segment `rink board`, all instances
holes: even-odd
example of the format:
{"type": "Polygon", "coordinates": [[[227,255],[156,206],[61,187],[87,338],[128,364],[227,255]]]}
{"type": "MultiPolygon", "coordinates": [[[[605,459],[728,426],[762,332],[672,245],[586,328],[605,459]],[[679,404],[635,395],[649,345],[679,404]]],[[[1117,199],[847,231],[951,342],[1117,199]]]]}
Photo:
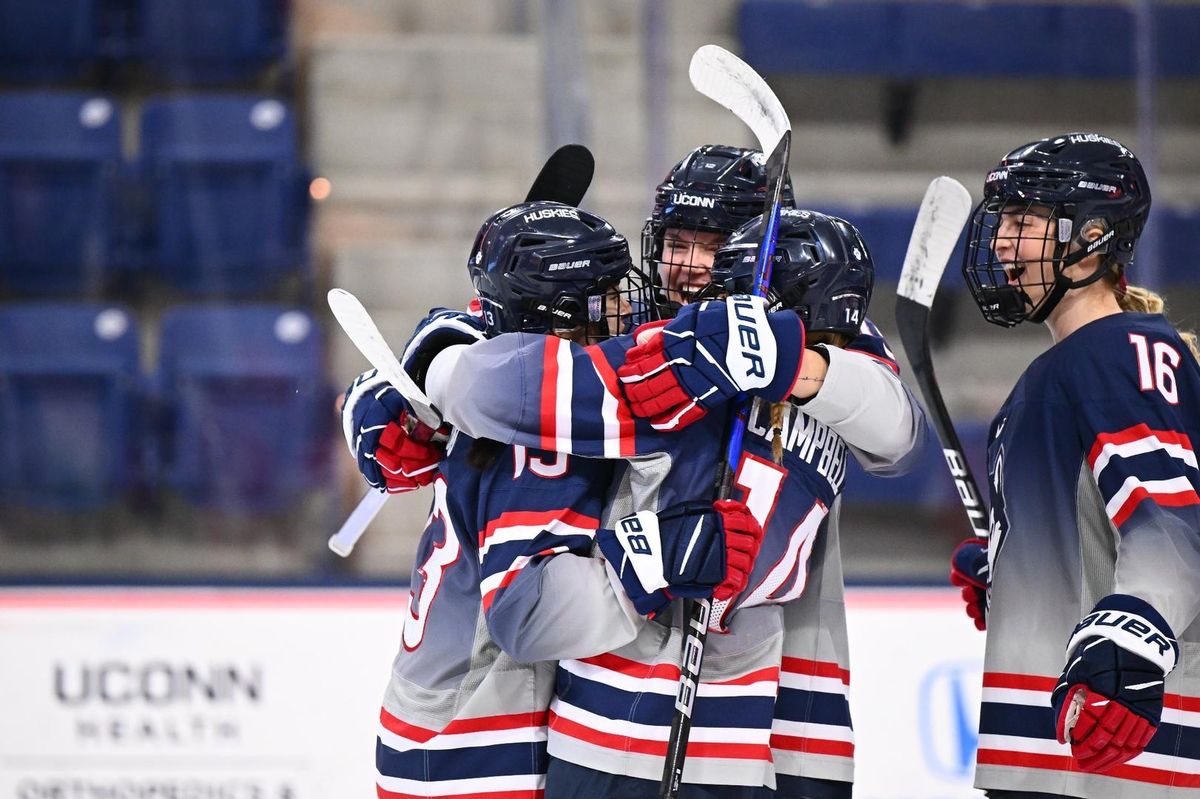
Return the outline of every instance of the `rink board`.
{"type": "MultiPolygon", "coordinates": [[[[54,589],[0,589],[0,799],[319,799],[373,796],[373,747],[379,704],[405,611],[406,589],[54,589]]],[[[975,795],[970,790],[983,640],[966,619],[953,590],[859,589],[850,591],[852,661],[851,694],[857,741],[857,799],[956,799],[975,795]]]]}

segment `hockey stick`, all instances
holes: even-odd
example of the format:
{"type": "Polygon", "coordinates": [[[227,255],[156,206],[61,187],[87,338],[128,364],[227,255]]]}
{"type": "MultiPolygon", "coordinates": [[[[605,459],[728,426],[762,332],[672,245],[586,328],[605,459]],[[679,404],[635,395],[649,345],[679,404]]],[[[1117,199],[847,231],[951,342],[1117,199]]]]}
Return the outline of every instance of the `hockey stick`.
{"type": "Polygon", "coordinates": [[[942,443],[944,457],[975,535],[981,538],[988,537],[987,511],[944,402],[935,376],[929,341],[929,314],[940,279],[956,242],[971,212],[971,200],[968,191],[957,181],[943,176],[932,181],[922,201],[904,262],[898,288],[896,317],[902,345],[908,358],[932,422],[942,443]]]}
{"type": "MultiPolygon", "coordinates": [[[[332,289],[328,295],[328,302],[339,324],[364,356],[399,392],[412,405],[417,416],[422,422],[434,428],[441,426],[441,417],[428,398],[404,371],[367,311],[353,295],[341,289],[332,289]]],[[[587,191],[594,173],[594,159],[588,148],[578,144],[568,144],[558,148],[546,161],[528,190],[525,201],[549,200],[575,206],[581,202],[587,191]]],[[[329,548],[341,557],[348,557],[359,539],[386,502],[387,493],[371,489],[363,497],[347,519],[328,541],[329,548]]]]}
{"type": "MultiPolygon", "coordinates": [[[[790,122],[777,98],[762,78],[738,57],[715,45],[704,45],[694,53],[689,69],[691,81],[697,90],[729,109],[753,130],[764,152],[770,154],[766,164],[767,194],[760,231],[761,239],[754,273],[753,294],[763,297],[769,285],[783,190],[787,177],[791,135],[790,122]]],[[[679,683],[659,794],[664,799],[676,799],[681,786],[694,704],[700,683],[701,670],[712,607],[710,598],[685,601],[684,614],[688,621],[684,631],[679,683]]],[[[741,457],[742,445],[751,400],[744,396],[738,402],[719,476],[717,499],[727,499],[732,493],[733,477],[741,457]]]]}

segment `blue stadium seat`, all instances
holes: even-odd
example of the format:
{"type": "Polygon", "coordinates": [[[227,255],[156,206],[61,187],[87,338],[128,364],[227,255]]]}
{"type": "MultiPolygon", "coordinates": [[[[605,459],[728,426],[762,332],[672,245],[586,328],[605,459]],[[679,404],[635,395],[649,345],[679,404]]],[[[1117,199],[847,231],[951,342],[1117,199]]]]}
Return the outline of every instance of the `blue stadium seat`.
{"type": "Polygon", "coordinates": [[[141,40],[142,55],[155,74],[173,82],[193,84],[233,81],[250,77],[265,66],[284,57],[287,43],[287,3],[276,0],[139,0],[138,14],[142,33],[141,40]]]}
{"type": "Polygon", "coordinates": [[[117,106],[107,97],[69,93],[17,93],[0,95],[0,285],[21,293],[86,293],[101,288],[114,266],[117,249],[117,183],[121,168],[120,129],[117,106]]]}
{"type": "MultiPolygon", "coordinates": [[[[938,0],[744,0],[739,9],[740,48],[749,63],[764,73],[826,73],[902,77],[1059,77],[1085,79],[1126,78],[1132,76],[1134,24],[1130,9],[1114,3],[1044,2],[974,2],[938,0]]],[[[1160,4],[1155,7],[1159,65],[1163,77],[1192,77],[1200,75],[1200,55],[1194,43],[1200,32],[1200,7],[1160,4]]]]}
{"type": "Polygon", "coordinates": [[[219,95],[157,99],[146,103],[142,121],[141,168],[148,182],[157,217],[150,262],[172,283],[183,290],[201,294],[245,294],[269,291],[282,275],[306,268],[307,176],[299,161],[295,121],[290,107],[278,100],[237,95],[219,95]]]}
{"type": "Polygon", "coordinates": [[[168,311],[162,321],[160,362],[156,382],[164,410],[163,455],[166,483],[196,505],[229,510],[269,511],[286,509],[301,500],[307,491],[325,478],[323,468],[332,414],[331,393],[326,389],[320,331],[309,313],[273,305],[183,306],[168,311]]]}
{"type": "MultiPolygon", "coordinates": [[[[859,229],[871,252],[876,269],[876,285],[894,286],[898,281],[917,213],[917,207],[874,206],[862,208],[820,208],[825,212],[847,219],[859,229]]],[[[965,230],[947,265],[943,280],[954,285],[963,284],[960,268],[965,239],[965,230]]]]}
{"type": "Polygon", "coordinates": [[[7,504],[74,510],[100,507],[113,501],[136,480],[139,436],[136,420],[140,396],[138,337],[135,321],[123,308],[96,304],[24,303],[0,307],[0,447],[0,500],[7,504]]]}
{"type": "Polygon", "coordinates": [[[1160,4],[1155,7],[1155,43],[1158,51],[1160,75],[1165,78],[1194,78],[1200,74],[1200,7],[1193,5],[1160,4]]]}
{"type": "Polygon", "coordinates": [[[44,81],[67,80],[80,76],[97,63],[102,54],[104,45],[103,15],[99,0],[0,0],[0,78],[17,81],[44,81]]]}
{"type": "MultiPolygon", "coordinates": [[[[845,494],[849,503],[886,506],[916,505],[928,508],[958,508],[961,503],[957,489],[946,464],[940,442],[931,428],[926,446],[913,456],[916,460],[906,474],[888,478],[874,476],[864,472],[853,458],[847,471],[845,494]]],[[[987,444],[987,423],[971,420],[956,420],[955,426],[974,476],[982,492],[987,492],[986,450],[987,444]]]]}

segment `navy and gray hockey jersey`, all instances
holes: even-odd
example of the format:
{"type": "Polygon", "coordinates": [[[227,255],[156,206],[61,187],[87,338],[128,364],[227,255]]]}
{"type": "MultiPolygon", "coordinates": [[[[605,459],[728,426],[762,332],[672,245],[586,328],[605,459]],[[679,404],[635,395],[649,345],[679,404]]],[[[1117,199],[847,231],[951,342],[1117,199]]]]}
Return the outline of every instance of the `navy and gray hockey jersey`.
{"type": "Polygon", "coordinates": [[[992,502],[990,603],[976,784],[982,788],[1032,791],[1102,799],[1163,799],[1197,795],[1200,782],[1200,481],[1194,443],[1200,435],[1200,369],[1175,330],[1159,315],[1125,313],[1103,317],[1079,329],[1032,362],[993,421],[988,452],[992,502]],[[1065,647],[1075,625],[1104,595],[1129,593],[1150,603],[1168,621],[1180,644],[1179,666],[1168,676],[1162,722],[1146,752],[1103,776],[1079,773],[1067,746],[1056,743],[1050,693],[1065,663],[1065,647]]]}
{"type": "Polygon", "coordinates": [[[604,652],[633,638],[643,622],[618,586],[605,594],[606,566],[588,555],[613,470],[613,463],[518,447],[505,448],[491,467],[481,471],[466,463],[473,439],[456,433],[433,487],[433,502],[412,573],[410,602],[380,717],[376,748],[377,792],[381,799],[466,796],[540,799],[545,785],[547,712],[553,690],[554,664],[536,661],[604,652]],[[590,577],[597,599],[612,606],[610,624],[602,629],[589,624],[590,614],[570,601],[570,587],[590,577]]]}
{"type": "MultiPolygon", "coordinates": [[[[848,702],[849,669],[837,524],[847,458],[852,454],[873,471],[892,471],[924,434],[923,415],[897,377],[886,345],[871,326],[848,350],[829,349],[830,367],[822,393],[803,407],[791,405],[784,421],[784,464],[772,463],[768,408],[761,405],[753,412],[736,481],[739,494],[767,531],[747,589],[726,610],[728,633],[710,636],[694,713],[685,777],[689,783],[773,785],[775,772],[846,781],[852,780],[853,737],[848,702]]],[[[464,431],[523,445],[567,450],[591,456],[629,459],[607,503],[604,523],[640,509],[662,509],[680,501],[711,498],[716,465],[722,456],[724,417],[717,411],[676,435],[656,432],[646,420],[632,418],[618,388],[615,372],[632,340],[626,337],[585,348],[555,339],[515,334],[471,345],[435,362],[427,382],[431,398],[451,422],[464,431]]],[[[549,752],[556,757],[606,772],[659,779],[679,675],[680,630],[668,620],[646,624],[631,643],[597,656],[561,660],[549,716],[549,752]]],[[[601,624],[607,609],[581,582],[577,595],[601,624]]]]}

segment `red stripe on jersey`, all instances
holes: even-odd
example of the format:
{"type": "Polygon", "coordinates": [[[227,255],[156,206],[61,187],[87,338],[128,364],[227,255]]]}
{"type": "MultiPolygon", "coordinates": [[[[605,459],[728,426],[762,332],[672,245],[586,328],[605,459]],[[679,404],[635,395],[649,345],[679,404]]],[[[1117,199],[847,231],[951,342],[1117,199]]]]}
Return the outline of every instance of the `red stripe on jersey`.
{"type": "Polygon", "coordinates": [[[1138,487],[1133,490],[1112,518],[1113,525],[1119,528],[1133,513],[1143,500],[1152,499],[1156,504],[1166,507],[1177,507],[1200,504],[1200,497],[1193,488],[1173,493],[1152,492],[1144,487],[1138,487]]]}
{"type": "MultiPolygon", "coordinates": [[[[665,757],[667,749],[667,741],[654,741],[599,731],[587,726],[562,717],[551,711],[549,724],[552,731],[595,745],[614,750],[665,757]]],[[[688,742],[687,751],[688,757],[703,757],[770,761],[772,756],[769,745],[736,743],[702,742],[693,739],[688,742]]]]}
{"type": "Polygon", "coordinates": [[[599,520],[569,509],[546,511],[508,511],[490,521],[479,537],[479,548],[483,548],[488,538],[500,529],[521,526],[548,526],[557,523],[593,530],[599,528],[599,520]]]}
{"type": "MultiPolygon", "coordinates": [[[[1082,773],[1076,761],[1071,756],[1020,752],[980,748],[977,754],[977,764],[982,765],[998,765],[1082,773]]],[[[1150,767],[1125,764],[1104,772],[1103,776],[1139,782],[1190,788],[1200,788],[1200,775],[1188,774],[1150,767]]]]}
{"type": "MultiPolygon", "coordinates": [[[[531,559],[522,557],[513,562],[521,565],[511,566],[509,571],[505,572],[499,585],[489,590],[482,598],[482,606],[484,611],[489,611],[498,593],[506,588],[512,583],[528,564],[531,559]]],[[[571,551],[568,546],[559,546],[542,549],[531,557],[535,558],[546,557],[571,551]]]]}
{"type": "Polygon", "coordinates": [[[848,669],[842,668],[839,664],[792,657],[782,657],[783,672],[838,679],[848,686],[850,682],[850,673],[848,669]]]}
{"type": "Polygon", "coordinates": [[[557,426],[556,421],[558,370],[557,359],[559,347],[563,342],[555,336],[546,336],[545,341],[541,394],[540,418],[541,440],[541,449],[553,452],[557,450],[557,426]]]}
{"type": "Polygon", "coordinates": [[[1057,678],[1037,675],[1029,675],[1010,673],[985,672],[983,676],[983,687],[1043,691],[1050,694],[1057,683],[1057,678]]]}
{"type": "Polygon", "coordinates": [[[617,376],[599,348],[595,346],[589,346],[585,350],[591,358],[595,368],[607,392],[615,398],[617,403],[616,410],[618,424],[620,448],[619,453],[621,457],[631,457],[637,454],[634,441],[635,429],[633,418],[624,395],[620,389],[617,376]]]}
{"type": "MultiPolygon", "coordinates": [[[[646,664],[609,653],[578,660],[580,662],[641,679],[660,678],[670,680],[678,680],[680,676],[680,667],[670,663],[646,664]]],[[[702,685],[748,685],[763,681],[778,682],[778,667],[766,667],[735,678],[719,681],[702,680],[702,685]]]]}
{"type": "Polygon", "coordinates": [[[442,731],[425,728],[405,722],[389,713],[385,708],[381,708],[380,721],[384,728],[397,735],[419,743],[425,743],[437,735],[443,735],[540,727],[546,726],[548,718],[548,711],[544,711],[452,720],[442,731]]]}
{"type": "Polygon", "coordinates": [[[1200,697],[1193,697],[1174,694],[1166,694],[1164,697],[1164,708],[1193,712],[1200,712],[1200,697]]]}
{"type": "MultiPolygon", "coordinates": [[[[984,673],[983,678],[983,688],[1001,688],[1040,691],[1048,694],[1052,692],[1058,680],[1054,677],[1050,677],[1005,673],[984,673]]],[[[1167,693],[1164,697],[1164,708],[1194,712],[1200,712],[1200,697],[1185,696],[1167,693]]]]}
{"type": "Polygon", "coordinates": [[[1178,445],[1187,450],[1195,451],[1189,438],[1186,434],[1174,431],[1164,430],[1152,430],[1144,422],[1114,433],[1100,433],[1089,452],[1088,459],[1089,467],[1093,469],[1105,445],[1109,444],[1118,445],[1130,443],[1148,438],[1155,438],[1165,444],[1173,444],[1178,445]]]}
{"type": "Polygon", "coordinates": [[[500,585],[486,593],[482,599],[482,607],[485,612],[489,610],[495,599],[496,594],[508,587],[522,571],[521,569],[515,569],[505,574],[502,579],[500,585]]]}
{"type": "Polygon", "coordinates": [[[847,348],[843,351],[852,352],[864,355],[873,359],[885,365],[897,375],[901,372],[897,362],[893,360],[870,352],[865,350],[851,348],[847,348]]]}
{"type": "Polygon", "coordinates": [[[774,733],[771,737],[771,747],[775,749],[797,752],[852,758],[854,753],[854,744],[849,742],[798,736],[793,736],[774,733]]]}
{"type": "MultiPolygon", "coordinates": [[[[466,794],[432,794],[428,793],[412,794],[389,791],[377,784],[377,799],[427,799],[431,796],[436,796],[436,799],[544,799],[544,789],[488,791],[476,791],[466,794]]],[[[430,783],[432,787],[435,783],[430,783]]]]}

